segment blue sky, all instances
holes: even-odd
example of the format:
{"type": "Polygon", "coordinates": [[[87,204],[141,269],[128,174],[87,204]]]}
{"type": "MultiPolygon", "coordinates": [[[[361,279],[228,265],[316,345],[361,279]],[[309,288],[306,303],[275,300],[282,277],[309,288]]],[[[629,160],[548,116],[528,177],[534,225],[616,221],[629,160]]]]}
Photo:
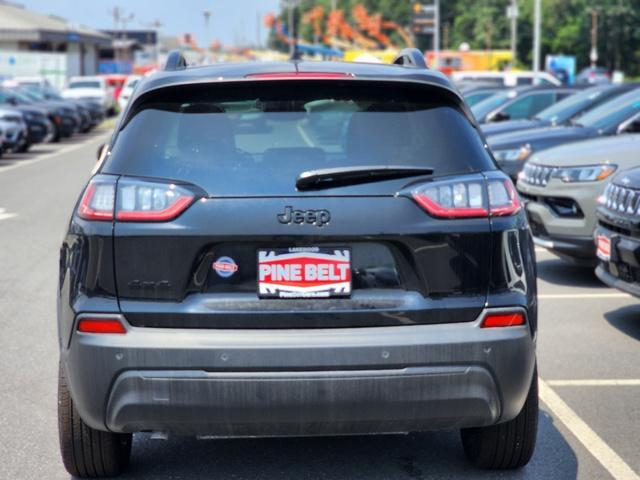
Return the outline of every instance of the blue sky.
{"type": "Polygon", "coordinates": [[[42,13],[58,15],[71,21],[94,28],[113,28],[113,20],[109,13],[116,4],[126,12],[135,14],[134,20],[128,23],[130,28],[144,28],[142,24],[158,20],[164,25],[160,30],[162,34],[173,35],[186,32],[193,33],[201,45],[206,38],[203,10],[211,10],[211,14],[209,39],[218,39],[226,44],[238,42],[254,43],[257,36],[257,25],[259,17],[262,41],[266,38],[267,33],[263,23],[264,13],[278,10],[279,0],[118,0],[14,0],[29,9],[42,13]]]}

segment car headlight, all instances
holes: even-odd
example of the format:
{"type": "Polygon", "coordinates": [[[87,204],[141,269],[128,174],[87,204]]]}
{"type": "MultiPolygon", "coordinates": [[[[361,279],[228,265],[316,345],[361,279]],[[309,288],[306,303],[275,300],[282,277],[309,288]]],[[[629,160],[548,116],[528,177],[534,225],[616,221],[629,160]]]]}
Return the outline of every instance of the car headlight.
{"type": "Polygon", "coordinates": [[[23,113],[23,118],[24,116],[25,120],[36,121],[37,119],[37,115],[33,113],[28,112],[24,112],[26,113],[23,113]]]}
{"type": "Polygon", "coordinates": [[[609,164],[602,164],[600,165],[591,165],[566,168],[559,168],[554,172],[553,177],[559,179],[563,182],[568,183],[591,182],[604,180],[613,174],[617,170],[617,165],[609,164]]]}
{"type": "Polygon", "coordinates": [[[524,161],[531,155],[532,151],[531,147],[528,145],[524,145],[520,147],[515,149],[497,150],[493,151],[494,157],[499,161],[524,161]]]}

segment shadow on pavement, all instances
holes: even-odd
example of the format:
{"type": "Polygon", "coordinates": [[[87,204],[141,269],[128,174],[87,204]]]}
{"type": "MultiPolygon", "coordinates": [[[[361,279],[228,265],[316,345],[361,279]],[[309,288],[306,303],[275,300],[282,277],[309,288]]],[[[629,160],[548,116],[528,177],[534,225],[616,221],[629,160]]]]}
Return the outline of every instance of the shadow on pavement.
{"type": "Polygon", "coordinates": [[[605,319],[614,327],[633,338],[640,340],[640,302],[639,304],[626,306],[615,310],[610,311],[604,314],[605,319]]]}
{"type": "Polygon", "coordinates": [[[595,269],[588,267],[581,267],[573,265],[560,259],[549,259],[537,262],[538,268],[538,277],[548,283],[583,288],[603,288],[604,284],[595,276],[595,269]]]}
{"type": "Polygon", "coordinates": [[[346,479],[429,479],[461,478],[488,479],[492,478],[511,479],[574,479],[577,475],[578,467],[576,455],[555,426],[551,417],[541,410],[537,448],[531,463],[525,468],[518,471],[495,472],[478,470],[466,463],[458,432],[439,432],[405,435],[304,438],[216,440],[199,440],[189,437],[170,437],[168,441],[152,440],[148,434],[135,435],[132,459],[129,471],[121,479],[171,479],[178,478],[201,479],[224,478],[244,479],[303,478],[346,479]]]}

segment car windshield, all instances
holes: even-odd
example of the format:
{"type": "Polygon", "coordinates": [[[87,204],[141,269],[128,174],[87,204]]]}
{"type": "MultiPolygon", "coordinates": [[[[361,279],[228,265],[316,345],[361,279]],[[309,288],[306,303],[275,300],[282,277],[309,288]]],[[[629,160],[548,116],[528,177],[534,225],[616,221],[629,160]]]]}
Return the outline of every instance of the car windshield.
{"type": "Polygon", "coordinates": [[[44,96],[43,96],[36,91],[28,88],[22,88],[19,93],[20,93],[25,96],[34,101],[41,101],[45,100],[44,96]]]}
{"type": "Polygon", "coordinates": [[[295,180],[301,172],[318,169],[365,166],[412,166],[433,168],[437,176],[495,169],[477,133],[468,120],[457,108],[441,99],[418,96],[414,87],[387,89],[363,82],[356,87],[298,85],[294,88],[245,86],[220,88],[217,94],[202,86],[165,94],[163,99],[138,106],[118,135],[103,172],[137,176],[148,176],[181,180],[199,185],[215,195],[275,195],[295,193],[295,180]]]}
{"type": "Polygon", "coordinates": [[[131,79],[127,81],[126,86],[127,88],[131,88],[132,89],[138,84],[139,80],[138,78],[134,78],[136,79],[131,79]]]}
{"type": "Polygon", "coordinates": [[[465,100],[470,107],[475,105],[484,100],[494,95],[496,91],[475,91],[477,92],[472,92],[464,96],[465,100]]]}
{"type": "Polygon", "coordinates": [[[14,90],[0,90],[0,103],[9,103],[13,100],[20,104],[29,104],[34,102],[30,98],[14,90]]]}
{"type": "Polygon", "coordinates": [[[640,111],[640,88],[639,88],[605,103],[582,115],[577,119],[576,124],[601,130],[613,127],[630,117],[635,113],[640,111]]]}
{"type": "Polygon", "coordinates": [[[97,81],[91,81],[87,80],[85,81],[74,81],[69,84],[69,88],[73,89],[78,88],[100,88],[102,87],[101,82],[97,81]]]}
{"type": "Polygon", "coordinates": [[[583,110],[600,97],[609,87],[593,87],[568,97],[560,101],[537,114],[535,118],[557,124],[564,123],[577,113],[583,110]]]}
{"type": "Polygon", "coordinates": [[[512,93],[503,91],[495,94],[486,99],[479,102],[472,107],[471,110],[474,115],[477,119],[483,119],[491,112],[505,103],[511,98],[514,97],[512,93]]]}

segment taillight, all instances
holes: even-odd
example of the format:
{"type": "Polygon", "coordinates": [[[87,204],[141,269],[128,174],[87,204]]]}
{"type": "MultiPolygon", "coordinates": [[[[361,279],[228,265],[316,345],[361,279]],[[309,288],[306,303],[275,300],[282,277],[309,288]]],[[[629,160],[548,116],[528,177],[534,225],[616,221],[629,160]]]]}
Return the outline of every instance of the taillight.
{"type": "Polygon", "coordinates": [[[103,334],[125,334],[127,333],[126,329],[119,318],[102,317],[90,318],[80,318],[78,322],[77,330],[82,333],[103,334]]]}
{"type": "Polygon", "coordinates": [[[510,180],[502,178],[485,180],[484,178],[474,177],[473,178],[439,181],[435,181],[415,188],[410,192],[413,199],[432,216],[440,218],[470,218],[512,215],[520,209],[520,205],[517,194],[510,180]]]}
{"type": "Polygon", "coordinates": [[[104,175],[97,175],[88,185],[83,195],[78,208],[78,215],[85,220],[102,221],[111,221],[158,222],[174,220],[194,202],[196,195],[192,190],[185,186],[172,183],[153,182],[123,177],[117,182],[117,196],[115,177],[104,175]]]}
{"type": "Polygon", "coordinates": [[[113,220],[114,205],[115,199],[115,180],[103,180],[99,177],[95,177],[88,185],[83,195],[78,208],[78,215],[85,220],[104,221],[109,221],[113,220]]]}
{"type": "Polygon", "coordinates": [[[521,206],[518,195],[510,179],[501,179],[499,180],[493,179],[488,181],[488,188],[490,212],[491,216],[506,216],[515,214],[520,210],[521,206]]]}
{"type": "Polygon", "coordinates": [[[490,328],[507,327],[524,325],[526,321],[524,313],[520,312],[496,312],[494,313],[490,313],[486,315],[481,324],[481,328],[490,328]]]}
{"type": "Polygon", "coordinates": [[[171,183],[161,183],[142,181],[131,179],[121,179],[118,183],[118,199],[116,211],[116,221],[168,221],[177,217],[193,203],[195,195],[185,187],[171,183]]]}

